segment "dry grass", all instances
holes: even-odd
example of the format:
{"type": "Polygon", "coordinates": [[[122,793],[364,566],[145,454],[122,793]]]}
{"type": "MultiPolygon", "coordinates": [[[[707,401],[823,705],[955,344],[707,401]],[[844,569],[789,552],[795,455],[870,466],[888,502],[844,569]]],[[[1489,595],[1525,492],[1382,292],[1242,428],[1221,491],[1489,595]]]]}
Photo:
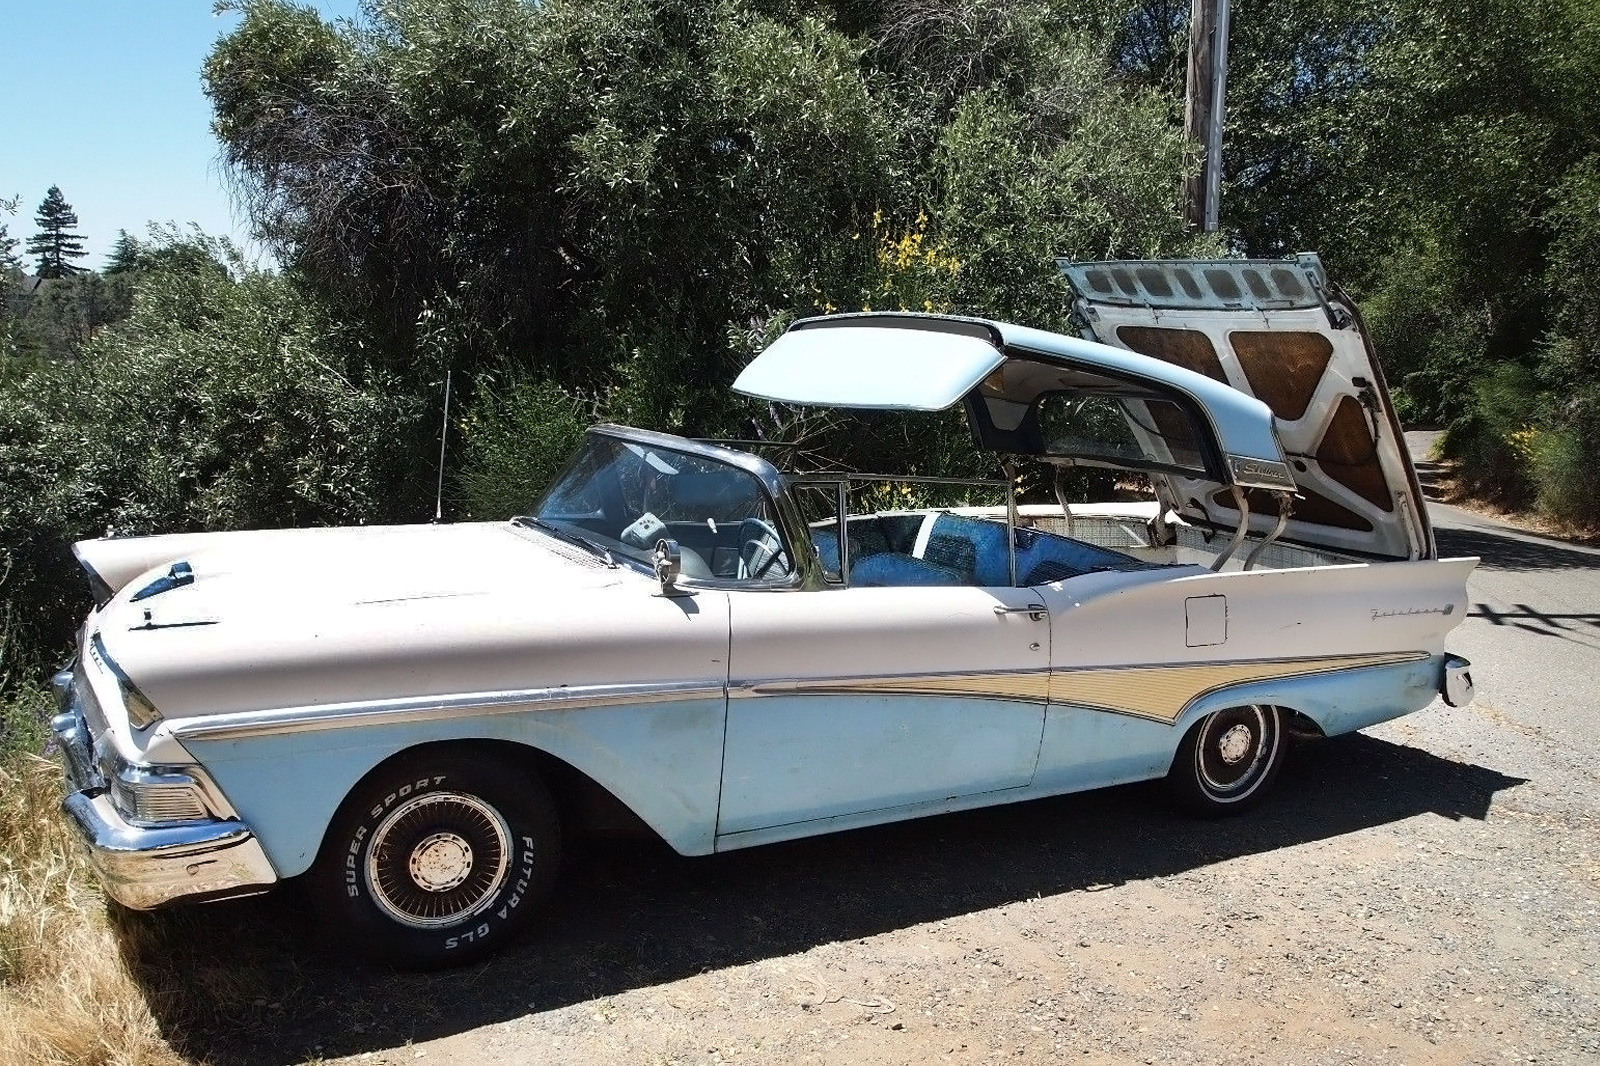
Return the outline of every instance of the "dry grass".
{"type": "Polygon", "coordinates": [[[0,765],[0,1066],[158,1066],[188,1062],[169,1045],[130,966],[140,953],[138,925],[116,929],[80,846],[59,814],[61,770],[54,762],[29,754],[11,753],[0,765]]]}

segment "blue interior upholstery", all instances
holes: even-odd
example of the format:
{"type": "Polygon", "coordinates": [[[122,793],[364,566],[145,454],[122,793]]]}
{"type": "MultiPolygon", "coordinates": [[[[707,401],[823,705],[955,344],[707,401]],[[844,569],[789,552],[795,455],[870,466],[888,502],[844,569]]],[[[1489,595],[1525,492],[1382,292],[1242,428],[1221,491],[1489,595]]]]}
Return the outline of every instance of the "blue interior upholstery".
{"type": "MultiPolygon", "coordinates": [[[[924,513],[854,517],[849,522],[852,585],[970,585],[1001,587],[1012,585],[1004,524],[992,520],[941,512],[934,515],[921,556],[912,554],[916,533],[925,519],[924,513]]],[[[1155,566],[1120,552],[1032,528],[1018,527],[1016,533],[1018,586],[1028,586],[1062,580],[1097,570],[1131,570],[1155,566]]],[[[839,562],[835,527],[814,527],[810,533],[825,569],[837,574],[839,562]]]]}
{"type": "MultiPolygon", "coordinates": [[[[897,550],[909,555],[910,542],[915,536],[914,528],[904,545],[897,545],[891,537],[890,533],[898,533],[885,518],[874,515],[852,517],[848,522],[849,552],[853,565],[856,561],[877,553],[897,550]]],[[[831,524],[825,527],[812,527],[811,538],[818,551],[823,567],[830,573],[839,573],[839,555],[836,527],[831,524]]],[[[920,522],[921,516],[914,516],[920,522]]]]}
{"type": "MultiPolygon", "coordinates": [[[[1098,570],[1133,570],[1153,566],[1123,553],[1047,532],[1021,527],[1016,530],[1018,584],[1024,586],[1069,578],[1098,570]]],[[[987,586],[1011,585],[1005,526],[995,521],[941,512],[935,516],[924,556],[949,566],[964,558],[971,558],[972,583],[987,586]],[[970,550],[957,547],[960,541],[971,545],[970,550]]]]}
{"type": "Polygon", "coordinates": [[[881,552],[863,558],[852,565],[850,579],[851,585],[904,587],[913,586],[946,586],[968,584],[956,571],[904,554],[892,552],[881,552]]]}
{"type": "MultiPolygon", "coordinates": [[[[935,516],[925,554],[954,562],[958,559],[971,559],[966,572],[972,576],[970,583],[985,586],[1007,586],[1011,584],[1009,561],[1006,545],[1006,527],[993,521],[941,513],[935,516]]],[[[1019,557],[1019,575],[1025,570],[1019,557]]]]}

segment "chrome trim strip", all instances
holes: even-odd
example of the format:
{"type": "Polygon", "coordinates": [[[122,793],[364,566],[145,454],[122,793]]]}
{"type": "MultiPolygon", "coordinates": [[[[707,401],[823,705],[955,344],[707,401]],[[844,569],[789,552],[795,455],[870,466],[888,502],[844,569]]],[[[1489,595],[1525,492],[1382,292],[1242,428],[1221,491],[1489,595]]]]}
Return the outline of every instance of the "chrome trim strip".
{"type": "Polygon", "coordinates": [[[803,695],[884,695],[939,696],[1045,704],[1048,700],[1050,672],[1048,667],[979,673],[956,672],[912,675],[884,675],[851,677],[747,679],[729,684],[729,698],[748,698],[803,695]]]}
{"type": "Polygon", "coordinates": [[[783,677],[735,680],[724,686],[720,680],[632,683],[454,694],[242,712],[171,722],[171,730],[179,741],[233,739],[256,736],[442,720],[464,714],[493,715],[726,697],[737,699],[800,695],[890,695],[935,696],[1034,703],[1067,703],[1172,722],[1179,715],[1146,710],[1150,696],[1166,696],[1158,702],[1170,702],[1172,684],[1189,679],[1200,682],[1189,688],[1181,706],[1227,685],[1416,661],[1429,657],[1424,651],[1389,655],[1356,655],[1299,659],[1093,666],[1052,671],[1044,667],[1002,671],[799,678],[783,677]],[[1071,699],[1070,688],[1088,678],[1104,679],[1113,690],[1127,690],[1128,704],[1071,699]]]}
{"type": "Polygon", "coordinates": [[[436,695],[228,713],[194,719],[174,720],[169,725],[174,736],[181,741],[230,739],[277,734],[384,725],[410,724],[444,719],[464,714],[492,715],[547,710],[666,702],[723,697],[725,689],[722,679],[673,682],[646,682],[436,695]]]}
{"type": "Polygon", "coordinates": [[[1195,701],[1229,687],[1261,681],[1280,680],[1423,661],[1431,657],[1426,651],[1389,654],[1378,653],[1296,659],[1114,665],[987,672],[859,677],[744,679],[729,684],[729,699],[806,695],[879,695],[932,696],[1074,706],[1174,724],[1195,701]]]}

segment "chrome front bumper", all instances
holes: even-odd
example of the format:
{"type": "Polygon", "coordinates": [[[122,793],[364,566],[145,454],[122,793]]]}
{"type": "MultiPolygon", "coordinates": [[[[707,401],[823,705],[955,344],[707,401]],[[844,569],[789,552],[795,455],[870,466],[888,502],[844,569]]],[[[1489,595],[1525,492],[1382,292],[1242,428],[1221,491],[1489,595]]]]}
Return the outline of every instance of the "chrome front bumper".
{"type": "Polygon", "coordinates": [[[177,901],[196,901],[254,894],[264,891],[278,880],[258,841],[241,822],[201,822],[158,827],[133,826],[121,818],[104,793],[93,789],[68,794],[62,806],[87,843],[91,861],[109,895],[124,906],[145,911],[177,901]]]}
{"type": "Polygon", "coordinates": [[[127,821],[112,803],[95,757],[93,734],[69,670],[54,679],[61,711],[50,723],[56,742],[62,750],[69,792],[62,807],[85,841],[91,862],[109,895],[124,906],[145,911],[174,902],[224,898],[262,893],[278,879],[260,844],[244,823],[234,819],[215,819],[159,825],[136,825],[127,821]]]}

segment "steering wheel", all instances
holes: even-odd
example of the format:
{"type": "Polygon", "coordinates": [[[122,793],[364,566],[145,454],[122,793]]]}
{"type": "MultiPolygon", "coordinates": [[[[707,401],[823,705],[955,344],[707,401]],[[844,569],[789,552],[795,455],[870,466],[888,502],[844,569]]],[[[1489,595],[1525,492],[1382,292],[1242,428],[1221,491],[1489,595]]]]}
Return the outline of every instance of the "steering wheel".
{"type": "Polygon", "coordinates": [[[756,518],[745,518],[741,524],[740,535],[744,541],[740,554],[740,578],[758,580],[765,578],[774,567],[781,565],[784,576],[791,571],[782,540],[773,526],[765,520],[756,518]]]}

